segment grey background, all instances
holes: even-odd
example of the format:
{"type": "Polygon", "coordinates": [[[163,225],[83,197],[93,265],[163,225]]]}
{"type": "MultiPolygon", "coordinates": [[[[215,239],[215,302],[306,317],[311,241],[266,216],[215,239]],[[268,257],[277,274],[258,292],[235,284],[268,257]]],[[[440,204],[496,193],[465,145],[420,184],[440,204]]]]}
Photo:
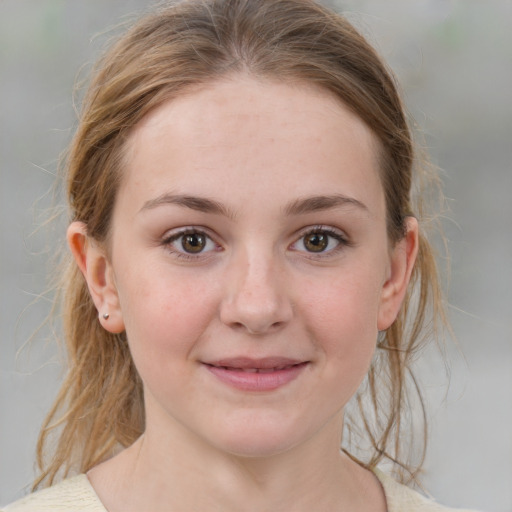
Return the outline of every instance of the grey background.
{"type": "MultiPolygon", "coordinates": [[[[444,224],[450,240],[452,272],[449,294],[451,317],[462,355],[450,344],[451,384],[446,392],[444,372],[433,364],[434,357],[428,352],[419,361],[420,372],[428,383],[427,392],[433,432],[424,480],[427,488],[440,501],[453,506],[466,506],[488,511],[512,511],[512,123],[512,2],[508,0],[348,0],[330,2],[343,7],[389,62],[402,83],[406,103],[424,134],[433,161],[443,169],[445,188],[451,207],[444,224]]],[[[35,230],[47,216],[58,156],[69,141],[75,121],[71,92],[78,69],[96,56],[105,36],[92,37],[151,2],[139,0],[0,0],[0,504],[21,496],[31,482],[36,434],[56,391],[61,373],[57,351],[47,330],[42,329],[27,346],[27,340],[49,311],[49,294],[45,293],[48,261],[59,246],[63,225],[52,230],[35,230]]]]}

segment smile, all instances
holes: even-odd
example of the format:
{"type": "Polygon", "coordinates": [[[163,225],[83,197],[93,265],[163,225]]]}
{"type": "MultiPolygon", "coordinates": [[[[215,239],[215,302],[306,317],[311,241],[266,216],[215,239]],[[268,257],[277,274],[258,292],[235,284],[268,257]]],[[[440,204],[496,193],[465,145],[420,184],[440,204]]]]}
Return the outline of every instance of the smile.
{"type": "Polygon", "coordinates": [[[257,360],[242,358],[228,360],[218,361],[214,363],[204,363],[207,370],[223,383],[240,390],[245,391],[272,391],[284,386],[297,378],[303,371],[308,366],[309,362],[303,362],[280,358],[269,358],[257,360]]]}
{"type": "Polygon", "coordinates": [[[219,367],[226,370],[233,371],[240,371],[252,373],[270,373],[281,370],[288,369],[296,365],[289,365],[287,366],[278,367],[272,368],[246,368],[224,367],[219,367]]]}

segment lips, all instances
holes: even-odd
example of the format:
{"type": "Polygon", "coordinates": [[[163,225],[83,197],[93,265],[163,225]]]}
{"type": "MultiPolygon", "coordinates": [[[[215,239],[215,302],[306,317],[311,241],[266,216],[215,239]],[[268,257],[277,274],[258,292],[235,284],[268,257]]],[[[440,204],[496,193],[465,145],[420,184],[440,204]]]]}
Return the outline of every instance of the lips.
{"type": "Polygon", "coordinates": [[[241,371],[251,373],[271,373],[275,371],[291,368],[291,367],[295,365],[286,365],[288,366],[283,366],[267,368],[242,368],[223,366],[219,367],[226,370],[233,371],[241,371]]]}
{"type": "Polygon", "coordinates": [[[242,357],[217,360],[213,362],[204,363],[207,370],[223,383],[243,391],[272,391],[284,386],[294,380],[302,373],[309,363],[304,361],[280,357],[271,357],[260,359],[254,359],[242,357]]]}

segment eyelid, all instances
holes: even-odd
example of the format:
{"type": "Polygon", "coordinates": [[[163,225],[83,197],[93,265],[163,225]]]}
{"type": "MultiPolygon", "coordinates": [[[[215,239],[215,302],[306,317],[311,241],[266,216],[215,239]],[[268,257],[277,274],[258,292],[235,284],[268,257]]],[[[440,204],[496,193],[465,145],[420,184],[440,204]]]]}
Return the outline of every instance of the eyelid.
{"type": "Polygon", "coordinates": [[[163,246],[171,253],[175,256],[179,258],[194,260],[196,259],[208,257],[211,253],[222,249],[222,246],[217,242],[216,237],[211,234],[210,230],[201,226],[185,226],[166,232],[162,239],[161,244],[163,246]],[[185,251],[179,251],[171,245],[181,237],[188,234],[198,234],[202,235],[215,244],[215,248],[205,251],[201,251],[197,253],[189,253],[185,251]]]}
{"type": "MultiPolygon", "coordinates": [[[[209,229],[202,226],[195,226],[185,226],[168,231],[162,238],[161,244],[176,257],[187,259],[194,260],[211,256],[213,252],[222,251],[223,249],[222,245],[218,243],[217,238],[209,229]],[[196,254],[178,250],[171,245],[181,237],[188,234],[200,234],[204,236],[214,244],[215,248],[205,251],[201,251],[196,254]]],[[[314,225],[300,229],[294,237],[295,241],[288,246],[292,251],[305,254],[308,258],[315,259],[327,258],[335,255],[344,249],[353,245],[344,231],[329,225],[314,225]],[[311,251],[297,249],[293,247],[306,236],[313,233],[322,233],[334,239],[338,242],[335,247],[326,251],[315,252],[311,251]]]]}
{"type": "Polygon", "coordinates": [[[309,226],[304,228],[299,231],[295,240],[289,247],[296,252],[305,253],[309,258],[318,259],[336,255],[345,248],[352,246],[352,243],[344,231],[329,225],[317,225],[313,226],[309,226]],[[305,236],[314,233],[320,233],[325,234],[335,239],[338,243],[335,247],[327,251],[321,251],[316,253],[311,251],[295,249],[293,246],[300,242],[305,236]]]}

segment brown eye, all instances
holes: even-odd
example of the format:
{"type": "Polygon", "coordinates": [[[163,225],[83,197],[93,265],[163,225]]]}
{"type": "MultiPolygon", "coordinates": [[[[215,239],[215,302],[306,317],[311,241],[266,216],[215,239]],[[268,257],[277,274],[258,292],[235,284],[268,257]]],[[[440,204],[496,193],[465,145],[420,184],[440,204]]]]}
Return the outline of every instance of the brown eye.
{"type": "Polygon", "coordinates": [[[203,261],[204,257],[207,257],[210,253],[222,250],[208,234],[201,230],[197,230],[194,228],[186,228],[180,232],[172,234],[162,241],[162,245],[170,250],[171,253],[177,257],[190,259],[199,258],[203,261]]]}
{"type": "Polygon", "coordinates": [[[184,251],[188,253],[198,253],[204,250],[207,241],[206,236],[200,233],[190,233],[182,236],[181,245],[184,251]]]}
{"type": "Polygon", "coordinates": [[[329,237],[326,233],[316,232],[305,235],[303,240],[304,246],[307,251],[314,252],[323,252],[328,247],[329,243],[329,237]]]}
{"type": "Polygon", "coordinates": [[[351,246],[351,244],[343,233],[336,229],[329,227],[317,226],[302,234],[289,248],[295,251],[309,253],[311,257],[324,258],[336,255],[345,248],[351,246]]]}

